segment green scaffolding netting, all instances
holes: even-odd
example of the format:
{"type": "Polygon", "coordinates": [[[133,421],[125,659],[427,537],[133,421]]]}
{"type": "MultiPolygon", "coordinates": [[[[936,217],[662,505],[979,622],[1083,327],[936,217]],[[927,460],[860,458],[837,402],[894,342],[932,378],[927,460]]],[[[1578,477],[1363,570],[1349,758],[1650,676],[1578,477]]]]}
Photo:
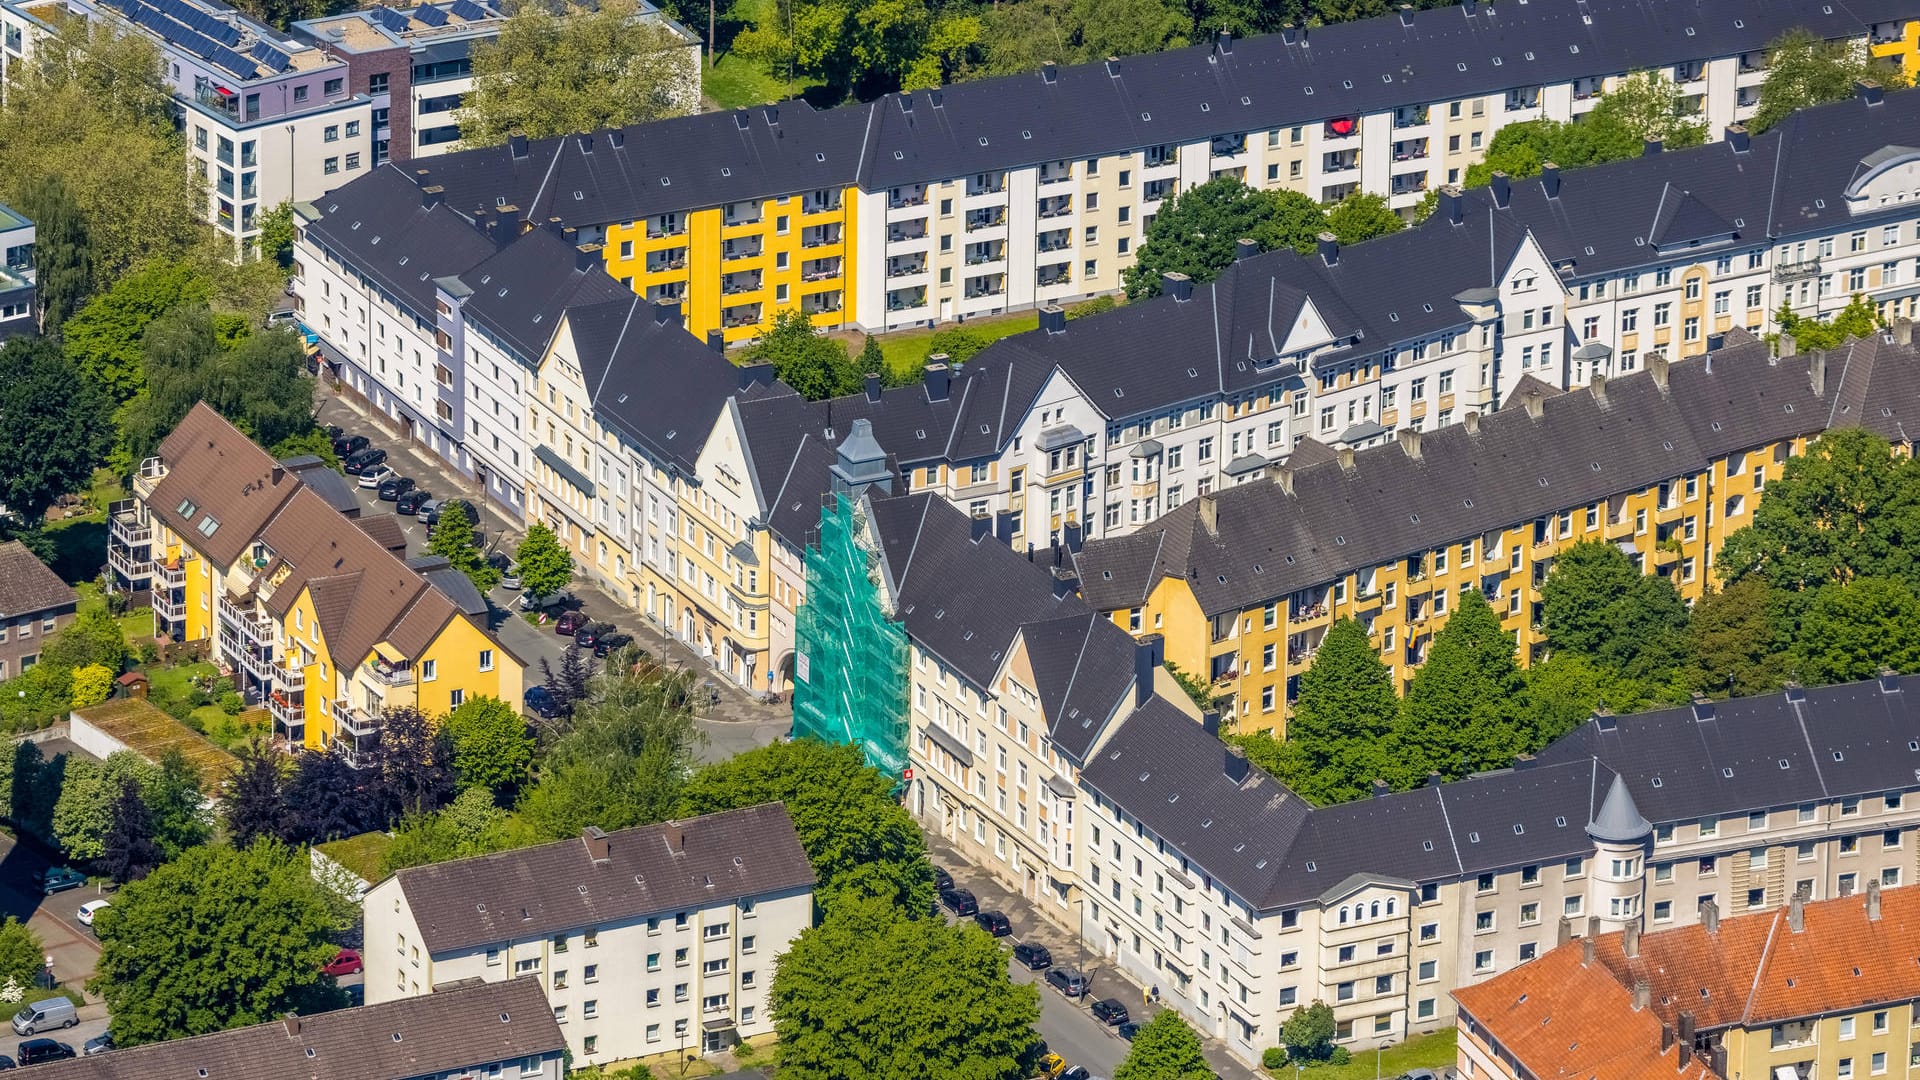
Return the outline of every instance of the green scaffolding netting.
{"type": "Polygon", "coordinates": [[[904,629],[887,616],[875,578],[877,557],[860,542],[866,523],[855,505],[845,494],[836,494],[822,512],[818,543],[807,554],[805,599],[796,616],[796,656],[793,700],[795,736],[861,745],[870,763],[894,778],[903,778],[909,763],[907,714],[909,649],[904,629]]]}

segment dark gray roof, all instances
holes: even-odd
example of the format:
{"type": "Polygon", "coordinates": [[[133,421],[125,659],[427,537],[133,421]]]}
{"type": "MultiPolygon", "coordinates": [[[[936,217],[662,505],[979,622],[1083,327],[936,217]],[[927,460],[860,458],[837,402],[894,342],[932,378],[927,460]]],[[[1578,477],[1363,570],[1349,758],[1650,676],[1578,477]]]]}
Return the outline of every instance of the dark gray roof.
{"type": "Polygon", "coordinates": [[[73,606],[77,603],[77,593],[20,541],[0,542],[0,617],[11,617],[73,606]]]}
{"type": "Polygon", "coordinates": [[[461,273],[496,253],[496,244],[468,221],[442,204],[428,209],[414,180],[391,163],[314,201],[318,219],[307,222],[306,235],[370,280],[375,287],[430,326],[436,318],[437,289],[435,278],[461,273]]]}
{"type": "MultiPolygon", "coordinates": [[[[1089,541],[1076,559],[1084,597],[1102,611],[1139,605],[1158,579],[1183,577],[1208,615],[1263,604],[1299,589],[1333,581],[1355,570],[1628,492],[1698,469],[1719,454],[1825,428],[1840,375],[1829,375],[1826,399],[1812,393],[1807,355],[1775,361],[1766,345],[1737,330],[1715,354],[1606,381],[1602,398],[1590,390],[1554,394],[1538,402],[1540,417],[1516,406],[1481,418],[1476,433],[1458,424],[1417,436],[1418,457],[1397,443],[1356,452],[1350,470],[1336,460],[1290,469],[1291,494],[1282,483],[1251,483],[1216,493],[1217,532],[1209,530],[1191,502],[1129,536],[1089,541]]],[[[1885,367],[1914,366],[1913,351],[1875,342],[1872,349],[1905,357],[1885,367]]]]}
{"type": "Polygon", "coordinates": [[[472,292],[462,301],[462,312],[531,368],[538,364],[566,308],[615,300],[632,301],[634,293],[606,274],[598,255],[584,254],[550,229],[538,227],[515,238],[499,252],[459,274],[459,281],[472,292]]]}
{"type": "Polygon", "coordinates": [[[1629,843],[1643,841],[1651,833],[1651,825],[1639,812],[1629,793],[1624,779],[1616,774],[1599,812],[1587,826],[1587,831],[1593,838],[1604,842],[1629,843]]]}
{"type": "Polygon", "coordinates": [[[534,455],[545,465],[563,478],[589,498],[595,496],[596,488],[592,479],[558,453],[543,443],[534,446],[534,455]]]}
{"type": "Polygon", "coordinates": [[[425,184],[443,185],[450,203],[464,211],[512,203],[538,222],[557,215],[573,226],[630,221],[661,213],[857,184],[870,191],[985,171],[1283,127],[1329,118],[1756,51],[1786,29],[1803,26],[1826,38],[1862,35],[1873,21],[1912,17],[1911,0],[1814,7],[1789,0],[1706,0],[1683,7],[1632,0],[1532,0],[1524,5],[1466,5],[1315,28],[1292,37],[1277,34],[1072,67],[884,97],[866,104],[818,113],[803,102],[656,122],[615,133],[534,140],[517,159],[507,146],[459,152],[412,164],[425,184]]]}
{"type": "Polygon", "coordinates": [[[1100,613],[1085,611],[1027,625],[1020,630],[1054,748],[1076,762],[1082,761],[1109,721],[1130,700],[1134,690],[1134,642],[1130,635],[1100,613]]]}
{"type": "Polygon", "coordinates": [[[166,1041],[36,1066],[35,1076],[55,1080],[152,1080],[159,1077],[204,1077],[224,1080],[397,1080],[458,1073],[471,1067],[562,1054],[567,1044],[536,979],[512,979],[499,982],[468,981],[422,996],[299,1017],[194,1037],[166,1041]]]}
{"type": "Polygon", "coordinates": [[[300,478],[303,483],[321,497],[338,512],[350,516],[359,516],[361,505],[353,487],[344,476],[325,464],[320,458],[310,454],[281,460],[281,464],[300,478]]]}
{"type": "Polygon", "coordinates": [[[1090,614],[1074,595],[1055,596],[1050,570],[1015,553],[990,535],[974,540],[968,515],[933,492],[871,499],[868,506],[897,618],[915,643],[949,665],[977,687],[989,686],[1021,626],[1055,617],[1090,614]],[[993,588],[955,588],[957,582],[992,582],[993,588]]]}
{"type": "Polygon", "coordinates": [[[465,615],[476,617],[486,615],[490,606],[464,572],[449,567],[442,567],[423,571],[422,576],[465,615]]]}
{"type": "Polygon", "coordinates": [[[402,870],[395,874],[431,954],[443,953],[738,899],[811,888],[815,877],[784,807],[776,803],[609,833],[609,859],[595,863],[583,839],[570,839],[540,846],[402,870]]]}

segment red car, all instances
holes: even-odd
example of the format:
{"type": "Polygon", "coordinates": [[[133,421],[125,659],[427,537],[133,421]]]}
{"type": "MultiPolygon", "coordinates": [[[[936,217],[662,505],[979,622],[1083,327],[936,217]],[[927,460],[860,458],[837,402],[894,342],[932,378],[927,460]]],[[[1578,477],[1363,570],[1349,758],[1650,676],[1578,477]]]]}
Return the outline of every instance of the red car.
{"type": "Polygon", "coordinates": [[[360,955],[355,949],[341,949],[333,960],[322,968],[323,974],[337,978],[363,972],[363,963],[360,955]]]}
{"type": "Polygon", "coordinates": [[[571,637],[590,623],[589,617],[583,612],[575,610],[562,613],[556,621],[555,628],[556,633],[562,636],[571,637]]]}

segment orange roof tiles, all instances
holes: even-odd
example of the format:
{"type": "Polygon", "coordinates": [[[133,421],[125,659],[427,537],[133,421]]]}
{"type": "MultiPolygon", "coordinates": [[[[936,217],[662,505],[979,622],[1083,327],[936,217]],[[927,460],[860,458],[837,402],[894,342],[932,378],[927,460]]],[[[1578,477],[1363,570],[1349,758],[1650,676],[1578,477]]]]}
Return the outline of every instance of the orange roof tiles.
{"type": "Polygon", "coordinates": [[[1452,992],[1461,1009],[1539,1080],[1589,1080],[1656,1076],[1687,1080],[1718,1080],[1705,1061],[1695,1057],[1682,1071],[1678,1045],[1662,1051],[1662,1021],[1649,1009],[1634,1010],[1630,992],[1600,962],[1585,963],[1581,943],[1562,946],[1531,962],[1488,981],[1452,992]]]}

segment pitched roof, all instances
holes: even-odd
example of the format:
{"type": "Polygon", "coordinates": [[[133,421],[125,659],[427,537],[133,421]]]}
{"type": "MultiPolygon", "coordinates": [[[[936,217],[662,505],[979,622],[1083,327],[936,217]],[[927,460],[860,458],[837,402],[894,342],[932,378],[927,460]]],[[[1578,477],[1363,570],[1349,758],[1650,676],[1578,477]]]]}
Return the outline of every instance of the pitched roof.
{"type": "Polygon", "coordinates": [[[537,937],[576,927],[608,923],[743,898],[811,888],[815,877],[784,807],[775,803],[608,833],[608,858],[596,862],[582,838],[398,871],[394,876],[414,915],[430,954],[441,954],[514,939],[537,937]]]}
{"type": "Polygon", "coordinates": [[[0,544],[0,618],[8,618],[76,604],[78,594],[18,540],[0,544]]]}
{"type": "Polygon", "coordinates": [[[549,228],[535,228],[511,240],[497,252],[458,274],[458,281],[469,293],[461,304],[463,314],[530,367],[538,363],[560,322],[560,315],[567,307],[619,300],[633,302],[634,293],[606,274],[597,252],[579,250],[549,228]]]}
{"type": "Polygon", "coordinates": [[[392,162],[357,180],[320,197],[313,205],[318,214],[306,224],[306,236],[367,276],[380,291],[431,325],[436,316],[437,278],[458,274],[495,255],[496,243],[443,203],[429,207],[416,182],[392,162]]]}
{"type": "Polygon", "coordinates": [[[301,482],[204,402],[197,403],[158,447],[158,456],[167,469],[148,501],[150,511],[168,527],[224,568],[232,565],[301,482]]]}
{"type": "Polygon", "coordinates": [[[155,1077],[211,1077],[228,1080],[399,1080],[457,1072],[471,1066],[564,1053],[566,1041],[536,980],[513,979],[448,986],[428,995],[293,1018],[201,1036],[159,1042],[36,1066],[47,1080],[150,1080],[155,1077]]]}
{"type": "Polygon", "coordinates": [[[1600,811],[1588,825],[1586,832],[1597,840],[1615,843],[1641,842],[1651,834],[1651,825],[1639,812],[1632,799],[1624,779],[1616,775],[1611,784],[1600,811]]]}
{"type": "Polygon", "coordinates": [[[1715,1076],[1707,1062],[1695,1057],[1684,1071],[1680,1068],[1679,1045],[1664,1049],[1661,1022],[1650,1010],[1634,1010],[1631,993],[1597,963],[1583,962],[1582,943],[1566,944],[1497,977],[1453,991],[1453,996],[1468,1019],[1522,1065],[1527,1075],[1544,1080],[1593,1080],[1655,1076],[1694,1080],[1712,1080],[1715,1076]]]}
{"type": "Polygon", "coordinates": [[[301,482],[323,498],[338,512],[347,517],[356,518],[361,517],[361,507],[354,488],[341,473],[326,465],[321,458],[311,455],[303,455],[281,460],[281,464],[298,476],[301,482]]]}
{"type": "Polygon", "coordinates": [[[1125,705],[1134,690],[1134,641],[1128,633],[1097,612],[1084,611],[1026,624],[1020,630],[1054,749],[1075,761],[1083,761],[1109,720],[1125,705]]]}

